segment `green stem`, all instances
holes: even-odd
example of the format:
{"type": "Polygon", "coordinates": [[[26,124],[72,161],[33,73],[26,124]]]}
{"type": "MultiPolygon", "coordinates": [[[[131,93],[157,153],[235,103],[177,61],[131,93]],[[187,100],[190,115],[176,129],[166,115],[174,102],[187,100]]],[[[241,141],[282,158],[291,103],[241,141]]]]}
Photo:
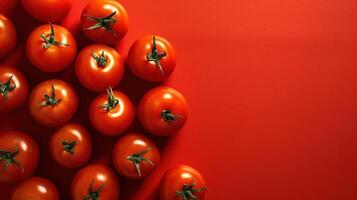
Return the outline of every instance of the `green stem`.
{"type": "Polygon", "coordinates": [[[0,163],[1,163],[3,167],[3,171],[6,171],[8,167],[8,166],[12,165],[16,165],[16,166],[20,167],[21,171],[21,173],[24,173],[24,168],[22,164],[14,158],[19,154],[19,151],[17,147],[14,147],[15,151],[11,152],[12,151],[0,150],[0,163]]]}
{"type": "Polygon", "coordinates": [[[61,46],[59,45],[66,46],[71,46],[68,44],[56,41],[55,36],[55,32],[52,24],[50,21],[49,26],[50,24],[50,29],[51,29],[50,33],[44,33],[39,36],[44,40],[45,44],[44,43],[43,48],[47,49],[51,47],[52,46],[61,46]]]}
{"type": "Polygon", "coordinates": [[[16,87],[17,86],[13,83],[12,85],[11,83],[11,79],[12,81],[13,76],[9,76],[11,77],[4,83],[0,83],[0,93],[6,101],[8,98],[8,96],[9,92],[13,91],[16,87]]]}
{"type": "Polygon", "coordinates": [[[106,57],[103,50],[100,56],[95,55],[92,50],[91,56],[96,60],[96,61],[99,67],[100,66],[102,68],[104,68],[106,66],[108,58],[107,55],[106,57]]]}
{"type": "Polygon", "coordinates": [[[153,61],[156,65],[157,67],[160,71],[162,77],[164,77],[165,76],[162,65],[161,64],[160,60],[166,56],[167,55],[166,52],[160,52],[157,50],[156,39],[154,35],[153,38],[153,42],[151,52],[147,54],[147,60],[149,61],[153,61]]]}
{"type": "Polygon", "coordinates": [[[83,200],[99,200],[101,190],[105,187],[105,184],[103,184],[96,190],[93,189],[94,179],[93,179],[90,185],[89,191],[87,195],[87,196],[84,197],[83,200]]]}
{"type": "Polygon", "coordinates": [[[139,176],[142,176],[141,170],[141,166],[140,166],[143,161],[144,161],[148,163],[152,166],[155,167],[155,164],[150,160],[144,157],[144,153],[145,154],[152,149],[149,147],[148,149],[135,153],[130,156],[127,157],[128,160],[132,161],[137,171],[139,176]]]}
{"type": "Polygon", "coordinates": [[[165,121],[169,122],[177,120],[177,119],[182,117],[181,115],[177,115],[173,114],[170,110],[165,110],[167,109],[163,110],[162,110],[161,114],[161,118],[165,121]]]}
{"type": "Polygon", "coordinates": [[[42,102],[41,105],[44,106],[54,106],[58,104],[63,100],[61,99],[56,99],[55,90],[53,83],[52,86],[51,93],[50,95],[52,96],[50,96],[46,94],[44,95],[45,99],[46,100],[42,102]]]}
{"type": "Polygon", "coordinates": [[[195,194],[202,191],[207,191],[207,188],[201,187],[203,188],[194,189],[195,184],[196,186],[195,180],[194,183],[190,184],[183,184],[182,189],[181,191],[176,191],[176,196],[178,196],[182,197],[183,200],[198,200],[195,194]]]}
{"type": "Polygon", "coordinates": [[[75,145],[76,147],[77,143],[76,141],[71,142],[63,141],[62,140],[63,150],[73,155],[74,153],[75,145]]]}
{"type": "Polygon", "coordinates": [[[94,25],[83,29],[91,30],[93,29],[104,28],[109,31],[114,35],[114,37],[116,36],[114,31],[112,29],[111,25],[117,22],[117,19],[114,17],[116,13],[116,11],[115,11],[109,15],[102,18],[95,17],[87,15],[84,15],[84,17],[86,17],[91,20],[97,22],[94,25]]]}
{"type": "Polygon", "coordinates": [[[99,106],[98,108],[100,108],[108,112],[113,109],[119,104],[119,100],[115,98],[114,93],[113,95],[113,91],[111,87],[110,86],[107,90],[108,98],[107,103],[104,104],[99,106]]]}

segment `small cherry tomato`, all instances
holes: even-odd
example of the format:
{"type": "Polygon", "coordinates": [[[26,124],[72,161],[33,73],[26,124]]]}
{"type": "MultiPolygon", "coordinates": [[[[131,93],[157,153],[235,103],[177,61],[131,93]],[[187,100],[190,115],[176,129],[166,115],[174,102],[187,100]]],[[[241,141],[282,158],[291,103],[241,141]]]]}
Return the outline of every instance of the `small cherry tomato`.
{"type": "Polygon", "coordinates": [[[49,147],[50,153],[54,161],[58,164],[64,167],[69,168],[74,168],[79,167],[86,163],[89,159],[92,151],[91,137],[87,131],[84,127],[78,124],[68,124],[57,130],[52,136],[49,143],[49,147]]]}
{"type": "Polygon", "coordinates": [[[149,35],[138,40],[132,45],[129,51],[128,56],[128,65],[130,69],[135,75],[144,80],[151,82],[160,82],[166,80],[174,70],[176,63],[176,57],[174,49],[168,41],[162,37],[149,35]]]}
{"type": "Polygon", "coordinates": [[[25,103],[26,100],[29,92],[28,85],[28,84],[25,78],[21,72],[14,68],[6,66],[0,66],[0,112],[7,112],[12,111],[18,108],[25,103]]]}
{"type": "Polygon", "coordinates": [[[14,25],[7,17],[2,14],[0,14],[0,59],[2,59],[6,57],[14,48],[16,44],[17,37],[16,30],[14,25]]]}
{"type": "Polygon", "coordinates": [[[115,136],[120,134],[127,130],[132,123],[134,118],[134,109],[133,105],[128,97],[124,94],[118,91],[114,91],[109,87],[106,94],[102,94],[93,100],[90,106],[89,113],[90,120],[93,126],[101,133],[105,135],[111,136],[115,136]]]}
{"type": "Polygon", "coordinates": [[[188,112],[188,108],[187,103],[183,95],[176,90],[172,88],[168,87],[158,87],[151,90],[145,94],[141,101],[139,105],[138,113],[140,121],[144,127],[151,133],[155,135],[162,136],[167,136],[171,135],[179,130],[183,127],[187,120],[188,112]]]}
{"type": "Polygon", "coordinates": [[[109,45],[115,44],[124,37],[128,30],[128,16],[127,12],[123,6],[119,2],[115,0],[92,0],[87,4],[82,13],[81,21],[81,25],[84,33],[88,38],[97,43],[101,43],[109,45]]]}
{"type": "Polygon", "coordinates": [[[0,182],[11,183],[17,182],[26,178],[32,174],[35,170],[38,164],[39,156],[39,149],[37,144],[31,137],[24,133],[16,131],[6,131],[4,132],[0,132],[0,182]]]}
{"type": "Polygon", "coordinates": [[[17,0],[1,0],[0,3],[0,13],[1,13],[7,16],[11,15],[13,11],[17,4],[17,0]]]}
{"type": "Polygon", "coordinates": [[[67,83],[61,80],[55,79],[51,79],[43,82],[37,85],[33,90],[30,96],[29,101],[29,110],[32,117],[38,122],[43,125],[50,127],[58,127],[63,125],[69,121],[72,117],[76,111],[78,106],[78,102],[77,95],[74,89],[67,83]]]}
{"type": "Polygon", "coordinates": [[[120,189],[118,180],[114,172],[109,168],[103,165],[95,164],[84,167],[79,170],[75,175],[72,181],[71,190],[72,199],[75,200],[118,200],[120,193],[120,189]]]}
{"type": "Polygon", "coordinates": [[[131,133],[121,138],[116,144],[114,148],[113,155],[113,162],[114,166],[120,175],[128,178],[139,179],[143,178],[147,176],[153,172],[158,164],[160,159],[160,155],[159,151],[154,143],[148,138],[141,134],[131,133]]]}
{"type": "Polygon", "coordinates": [[[35,65],[39,69],[45,72],[58,72],[70,66],[76,55],[77,49],[76,41],[71,33],[65,28],[61,26],[49,24],[50,25],[42,25],[35,29],[29,36],[27,40],[27,44],[26,48],[28,57],[34,66],[35,65]]]}
{"type": "Polygon", "coordinates": [[[15,187],[12,193],[12,195],[11,200],[60,200],[59,193],[56,187],[50,180],[40,177],[31,177],[22,182],[15,187]]]}
{"type": "Polygon", "coordinates": [[[33,17],[40,21],[45,22],[58,22],[65,18],[67,16],[71,9],[72,5],[72,0],[21,0],[23,6],[28,13],[33,17]]]}
{"type": "Polygon", "coordinates": [[[93,91],[97,92],[104,91],[110,86],[115,87],[119,84],[123,76],[124,70],[124,65],[122,59],[115,49],[108,46],[97,44],[96,44],[85,47],[79,54],[76,60],[75,68],[76,74],[81,83],[87,88],[93,91]]]}
{"type": "Polygon", "coordinates": [[[207,190],[205,181],[202,175],[196,170],[191,167],[184,165],[179,165],[167,171],[163,176],[161,180],[159,191],[160,200],[175,200],[179,199],[184,200],[191,200],[195,199],[199,200],[203,200],[205,196],[207,190]]]}

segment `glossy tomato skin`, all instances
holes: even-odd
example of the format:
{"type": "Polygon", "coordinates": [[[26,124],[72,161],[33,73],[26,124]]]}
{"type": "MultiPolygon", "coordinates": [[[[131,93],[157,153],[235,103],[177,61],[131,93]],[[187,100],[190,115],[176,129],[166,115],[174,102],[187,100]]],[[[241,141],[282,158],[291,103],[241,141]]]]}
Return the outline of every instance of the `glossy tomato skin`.
{"type": "Polygon", "coordinates": [[[81,166],[86,163],[89,159],[91,155],[92,149],[92,145],[91,138],[87,130],[82,126],[78,124],[72,124],[68,124],[55,131],[51,137],[49,143],[49,148],[52,159],[58,164],[63,167],[68,168],[76,168],[81,166]]]}
{"type": "Polygon", "coordinates": [[[113,151],[113,163],[115,168],[119,174],[127,178],[136,179],[142,179],[146,177],[152,173],[158,165],[160,160],[160,154],[158,149],[153,141],[141,134],[135,133],[131,133],[121,138],[116,144],[113,151]],[[133,156],[140,159],[142,158],[145,160],[138,161],[139,171],[135,167],[133,156]],[[137,155],[141,153],[143,155],[137,155]]]}
{"type": "Polygon", "coordinates": [[[77,57],[75,67],[75,71],[78,78],[83,85],[90,90],[97,92],[105,91],[109,87],[115,87],[119,84],[122,79],[124,72],[124,65],[121,57],[117,51],[111,47],[99,44],[95,44],[86,47],[82,50],[77,57]],[[105,56],[101,56],[103,52],[105,56]],[[98,58],[99,62],[96,62],[98,58]]]}
{"type": "Polygon", "coordinates": [[[174,70],[176,63],[176,55],[174,49],[170,43],[164,38],[159,36],[155,36],[156,48],[159,53],[163,53],[167,54],[158,60],[162,68],[162,72],[158,65],[153,61],[148,59],[148,54],[152,53],[153,45],[153,41],[154,35],[149,35],[144,37],[137,40],[130,48],[128,55],[128,65],[133,74],[146,81],[153,82],[161,82],[167,79],[171,75],[174,70]]]}
{"type": "Polygon", "coordinates": [[[88,3],[84,9],[82,13],[81,22],[81,26],[84,33],[88,38],[97,43],[107,44],[108,45],[112,45],[116,43],[122,39],[127,33],[129,24],[127,11],[125,9],[118,1],[114,0],[93,0],[88,3]],[[111,18],[116,22],[108,24],[112,28],[112,32],[107,29],[102,27],[93,29],[88,29],[89,27],[93,27],[97,22],[87,17],[88,16],[99,18],[103,18],[109,16],[115,12],[117,13],[111,18]]]}
{"type": "Polygon", "coordinates": [[[33,17],[42,22],[58,22],[65,18],[67,16],[71,9],[72,5],[72,0],[50,0],[52,1],[46,0],[21,0],[23,6],[26,11],[33,17]]]}
{"type": "Polygon", "coordinates": [[[29,92],[28,85],[28,84],[25,78],[21,72],[16,69],[12,67],[6,66],[0,66],[0,85],[6,84],[10,79],[10,87],[14,88],[12,89],[8,92],[7,98],[6,98],[3,93],[0,92],[0,112],[9,112],[14,110],[18,108],[25,103],[26,100],[29,92]]]}
{"type": "Polygon", "coordinates": [[[169,87],[157,87],[147,92],[143,97],[139,104],[138,113],[141,124],[151,133],[155,135],[162,136],[167,136],[171,135],[179,130],[183,127],[187,120],[188,114],[188,106],[186,101],[184,97],[181,93],[174,89],[169,87]],[[163,116],[164,111],[168,111],[176,117],[170,120],[166,120],[163,116]]]}
{"type": "Polygon", "coordinates": [[[75,113],[77,109],[78,105],[78,98],[76,93],[74,89],[67,83],[61,80],[57,79],[51,79],[43,82],[39,84],[33,89],[29,99],[28,105],[31,116],[39,123],[45,126],[52,127],[58,127],[63,125],[69,121],[75,113]],[[46,101],[45,95],[51,96],[53,90],[52,85],[54,86],[55,92],[55,99],[58,100],[58,103],[53,105],[43,105],[46,101]]]}
{"type": "Polygon", "coordinates": [[[5,15],[1,14],[0,15],[0,25],[1,23],[0,30],[0,59],[2,59],[6,57],[14,48],[16,44],[17,37],[16,30],[14,25],[5,15]]]}
{"type": "Polygon", "coordinates": [[[39,200],[60,200],[59,193],[56,187],[50,180],[40,177],[32,177],[25,180],[16,186],[13,191],[12,194],[11,200],[24,200],[28,199],[39,200]]]}
{"type": "Polygon", "coordinates": [[[13,11],[17,4],[18,0],[1,0],[0,3],[0,13],[6,15],[6,16],[10,16],[13,12],[13,11]]]}
{"type": "MultiPolygon", "coordinates": [[[[3,158],[5,152],[9,152],[14,155],[13,158],[19,164],[13,163],[7,166],[5,170],[0,170],[0,182],[9,183],[14,183],[22,180],[26,178],[32,174],[35,170],[38,164],[39,156],[39,149],[37,143],[30,136],[25,133],[16,131],[6,131],[4,132],[0,132],[0,150],[1,148],[0,156],[3,158]]],[[[5,160],[0,162],[0,169],[4,169],[5,160]]]]}
{"type": "Polygon", "coordinates": [[[99,107],[108,103],[108,94],[102,94],[95,98],[92,102],[89,109],[89,117],[92,124],[99,132],[105,135],[111,136],[115,136],[120,134],[127,130],[132,123],[134,118],[134,113],[135,113],[133,105],[129,98],[124,94],[118,91],[113,91],[113,95],[118,101],[118,105],[114,108],[108,111],[99,107]]]}
{"type": "MultiPolygon", "coordinates": [[[[178,191],[183,191],[184,184],[188,185],[193,184],[193,189],[201,189],[197,192],[193,192],[193,194],[198,200],[202,200],[205,198],[205,194],[207,190],[205,181],[202,175],[198,171],[191,167],[186,165],[179,165],[175,167],[168,170],[163,176],[160,183],[159,192],[160,200],[183,200],[182,196],[177,196],[176,193],[178,191]]],[[[192,199],[191,197],[186,199],[192,199]]]]}
{"type": "Polygon", "coordinates": [[[114,172],[109,168],[103,165],[97,164],[92,164],[94,165],[89,165],[79,170],[75,175],[72,181],[71,188],[71,194],[73,200],[82,200],[89,195],[90,188],[94,191],[100,190],[97,195],[99,195],[98,199],[103,200],[115,200],[119,199],[120,191],[119,183],[117,178],[114,172]],[[101,186],[102,188],[100,191],[101,186]]]}
{"type": "Polygon", "coordinates": [[[28,36],[26,47],[27,55],[32,64],[42,71],[52,73],[61,71],[70,66],[76,55],[77,49],[76,42],[71,32],[70,32],[65,28],[61,26],[57,25],[52,25],[53,27],[55,38],[56,41],[63,44],[51,45],[45,49],[46,42],[41,38],[41,34],[50,35],[51,31],[51,25],[47,24],[38,27],[28,36]]]}

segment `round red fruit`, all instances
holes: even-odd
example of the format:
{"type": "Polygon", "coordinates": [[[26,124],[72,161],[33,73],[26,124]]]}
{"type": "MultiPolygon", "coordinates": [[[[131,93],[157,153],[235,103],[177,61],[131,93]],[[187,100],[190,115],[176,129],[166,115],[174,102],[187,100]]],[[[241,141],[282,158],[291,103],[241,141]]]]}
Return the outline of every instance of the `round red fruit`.
{"type": "Polygon", "coordinates": [[[71,9],[72,5],[72,0],[21,0],[23,6],[28,13],[33,17],[40,21],[45,22],[58,22],[62,20],[67,16],[71,9]]]}
{"type": "Polygon", "coordinates": [[[14,48],[16,44],[17,37],[16,30],[14,25],[5,15],[1,14],[0,15],[0,25],[1,23],[0,30],[0,59],[2,59],[6,57],[14,48]]]}
{"type": "Polygon", "coordinates": [[[38,200],[60,200],[59,193],[56,187],[50,180],[40,177],[31,177],[22,182],[13,189],[11,200],[31,200],[29,199],[38,200]]]}

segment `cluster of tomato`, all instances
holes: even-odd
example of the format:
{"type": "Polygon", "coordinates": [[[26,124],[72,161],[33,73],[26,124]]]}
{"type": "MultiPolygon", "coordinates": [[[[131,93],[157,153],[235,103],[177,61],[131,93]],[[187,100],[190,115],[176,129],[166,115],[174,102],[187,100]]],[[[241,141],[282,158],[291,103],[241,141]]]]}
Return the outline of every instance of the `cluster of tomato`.
{"type": "MultiPolygon", "coordinates": [[[[88,114],[92,125],[99,133],[109,136],[116,136],[125,132],[133,122],[135,110],[129,98],[123,93],[114,89],[120,83],[124,73],[124,61],[115,49],[110,46],[122,39],[128,30],[128,16],[124,7],[115,0],[91,0],[82,11],[81,26],[84,34],[95,43],[84,48],[77,54],[76,38],[63,26],[52,24],[62,20],[68,13],[71,8],[72,0],[21,0],[22,5],[31,16],[43,22],[53,22],[36,27],[28,37],[26,48],[27,56],[31,63],[40,70],[50,73],[62,71],[74,62],[76,76],[86,88],[94,92],[105,92],[95,98],[90,105],[88,114]]],[[[82,167],[90,158],[92,150],[91,136],[83,125],[69,123],[79,104],[76,92],[70,84],[58,79],[47,80],[34,87],[29,96],[29,88],[25,76],[16,68],[8,66],[0,66],[0,112],[12,112],[28,101],[29,112],[35,121],[44,126],[60,128],[53,133],[49,142],[49,151],[54,161],[64,168],[80,168],[73,179],[71,189],[72,198],[76,200],[119,200],[119,183],[114,172],[108,166],[93,164],[82,167]]],[[[25,133],[17,131],[5,131],[0,134],[0,183],[19,183],[14,189],[12,200],[37,199],[59,199],[59,194],[54,184],[45,178],[35,177],[30,178],[37,166],[39,158],[39,149],[35,140],[25,133]]],[[[139,104],[137,114],[142,125],[148,132],[160,136],[169,136],[181,129],[186,122],[188,109],[186,101],[182,94],[170,87],[157,87],[146,93],[139,104]]],[[[153,82],[162,82],[173,72],[176,62],[175,52],[169,42],[162,37],[149,35],[138,40],[129,49],[127,63],[132,73],[146,81],[153,82]]],[[[122,176],[133,179],[142,179],[151,174],[159,164],[160,154],[154,142],[142,134],[136,133],[129,133],[119,139],[114,147],[112,160],[115,170],[122,176]]],[[[204,199],[206,189],[203,177],[194,169],[188,166],[181,165],[168,170],[162,178],[159,191],[160,199],[166,200],[173,199],[204,199]]],[[[0,59],[5,58],[16,45],[16,29],[7,16],[15,6],[16,0],[1,0],[0,7],[0,53],[0,59]]]]}

